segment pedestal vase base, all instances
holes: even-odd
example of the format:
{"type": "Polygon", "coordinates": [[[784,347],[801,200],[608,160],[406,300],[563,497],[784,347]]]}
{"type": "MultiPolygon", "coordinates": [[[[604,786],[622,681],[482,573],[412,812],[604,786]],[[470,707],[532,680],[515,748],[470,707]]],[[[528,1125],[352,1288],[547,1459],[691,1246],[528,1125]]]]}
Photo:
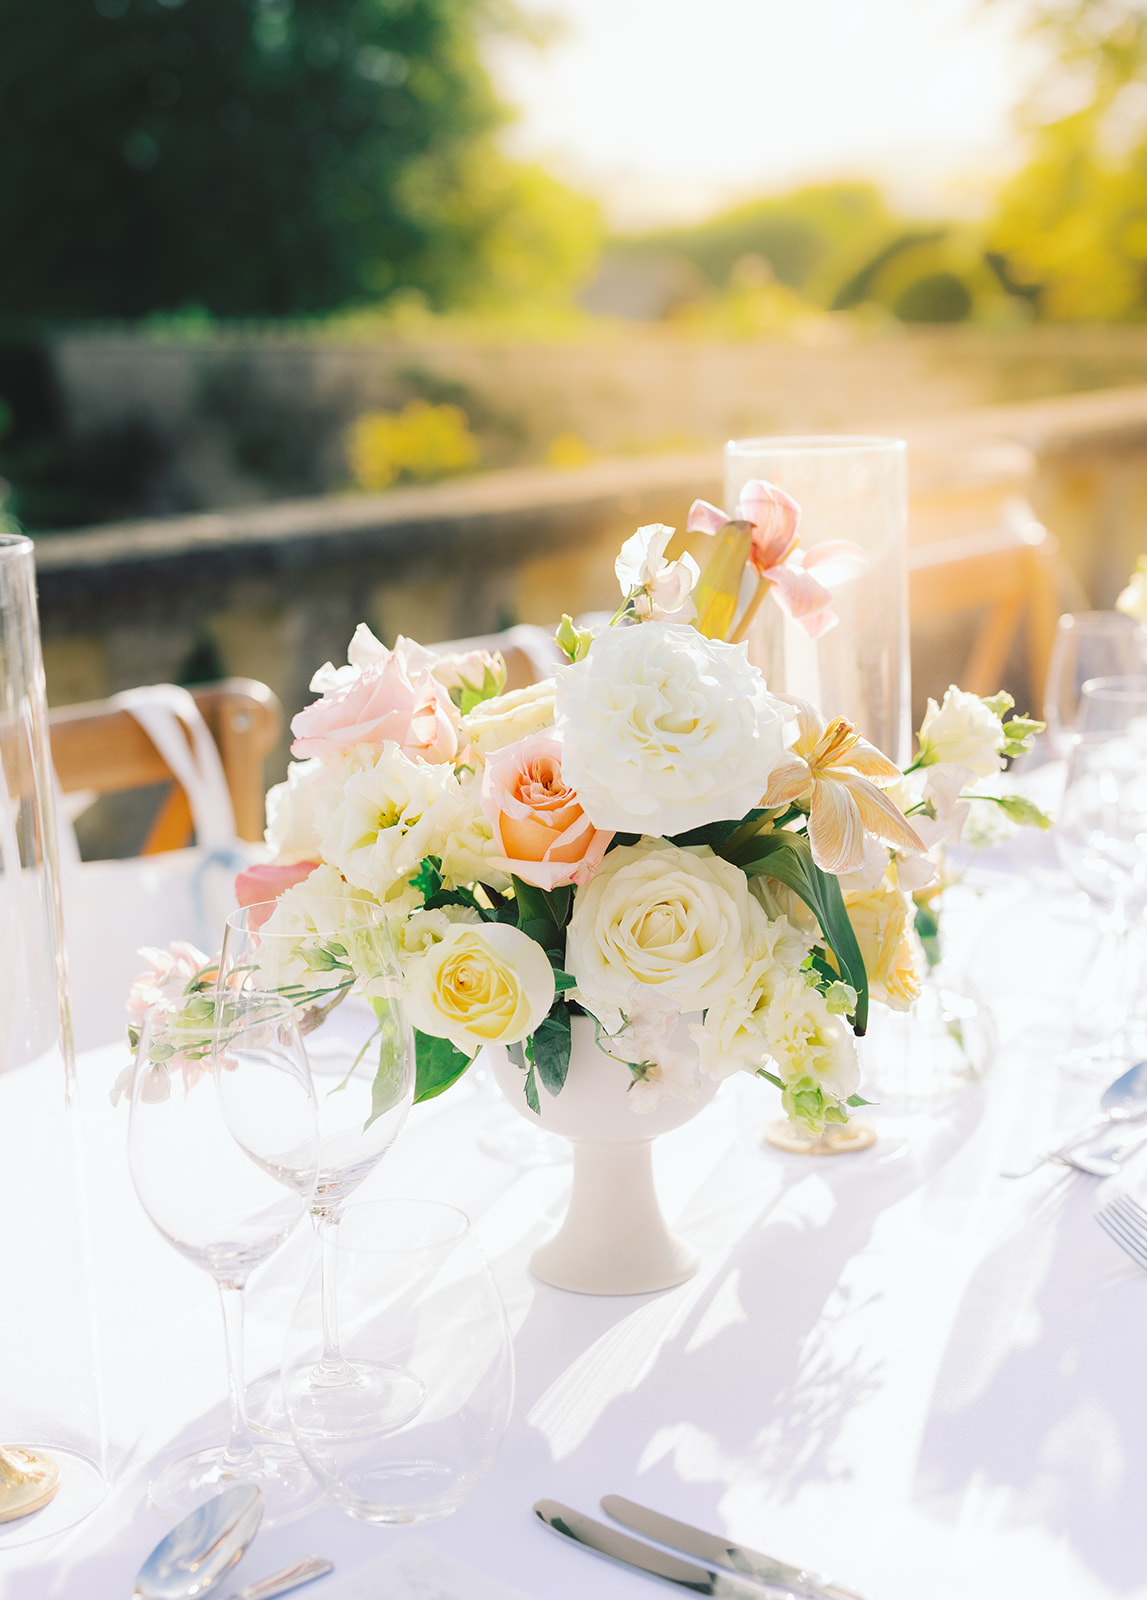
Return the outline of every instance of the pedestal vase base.
{"type": "Polygon", "coordinates": [[[877,1132],[871,1125],[860,1122],[851,1122],[845,1127],[827,1127],[822,1135],[815,1136],[802,1132],[785,1119],[773,1122],[766,1128],[765,1139],[770,1144],[787,1152],[809,1155],[834,1155],[856,1153],[871,1148],[877,1141],[877,1132]]]}

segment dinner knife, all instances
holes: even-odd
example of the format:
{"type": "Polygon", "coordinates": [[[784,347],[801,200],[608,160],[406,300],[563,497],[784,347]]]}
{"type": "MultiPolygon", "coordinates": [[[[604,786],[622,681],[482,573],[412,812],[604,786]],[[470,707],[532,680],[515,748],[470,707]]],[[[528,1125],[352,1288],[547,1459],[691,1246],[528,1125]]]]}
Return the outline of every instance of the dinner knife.
{"type": "Polygon", "coordinates": [[[832,1580],[683,1523],[617,1495],[607,1495],[601,1501],[602,1509],[615,1520],[640,1533],[698,1558],[708,1564],[742,1574],[756,1581],[820,1600],[862,1600],[856,1592],[835,1584],[832,1580]]]}
{"type": "MultiPolygon", "coordinates": [[[[719,1600],[766,1600],[766,1593],[760,1585],[724,1572],[709,1570],[657,1549],[552,1500],[541,1500],[534,1505],[533,1511],[545,1525],[586,1548],[613,1561],[676,1585],[693,1593],[719,1600]]],[[[792,1589],[786,1585],[779,1589],[769,1585],[774,1599],[795,1600],[792,1589]]]]}

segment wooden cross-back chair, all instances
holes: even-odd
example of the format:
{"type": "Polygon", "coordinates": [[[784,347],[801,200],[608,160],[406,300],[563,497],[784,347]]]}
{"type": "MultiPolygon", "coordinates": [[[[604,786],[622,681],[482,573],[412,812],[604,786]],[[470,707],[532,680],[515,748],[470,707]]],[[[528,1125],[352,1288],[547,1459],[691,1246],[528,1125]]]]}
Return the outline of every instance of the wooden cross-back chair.
{"type": "MultiPolygon", "coordinates": [[[[87,791],[103,796],[168,781],[172,785],[151,825],[141,853],[147,855],[180,848],[192,841],[193,821],[187,796],[147,734],[130,713],[105,700],[52,709],[48,718],[52,756],[63,793],[87,791]]],[[[280,702],[267,686],[255,680],[237,678],[190,691],[218,746],[235,814],[238,837],[255,842],[263,837],[265,788],[263,776],[264,760],[278,741],[282,723],[280,702]]]]}
{"type": "Polygon", "coordinates": [[[975,635],[969,656],[958,680],[961,687],[977,695],[990,696],[1000,687],[1008,658],[1022,624],[1024,628],[1031,715],[1040,717],[1059,611],[1058,542],[1039,523],[1032,522],[922,546],[909,550],[910,619],[913,625],[979,609],[986,612],[975,635]]]}

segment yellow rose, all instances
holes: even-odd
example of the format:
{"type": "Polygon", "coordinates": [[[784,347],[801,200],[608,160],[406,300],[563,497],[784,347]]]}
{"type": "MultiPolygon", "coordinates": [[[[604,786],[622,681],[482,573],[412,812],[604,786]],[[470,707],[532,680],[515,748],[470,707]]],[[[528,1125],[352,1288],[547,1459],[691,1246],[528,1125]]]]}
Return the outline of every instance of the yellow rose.
{"type": "Polygon", "coordinates": [[[469,747],[482,758],[519,740],[551,727],[554,720],[555,684],[553,679],[545,679],[525,687],[481,702],[462,719],[460,738],[464,747],[469,747]]]}
{"type": "Polygon", "coordinates": [[[455,923],[448,927],[439,942],[431,945],[422,957],[406,962],[409,1012],[414,1026],[426,1034],[447,1038],[469,1057],[485,1044],[513,1044],[530,1035],[547,1015],[555,995],[554,973],[541,946],[515,927],[492,923],[473,925],[455,923]]]}
{"type": "Polygon", "coordinates": [[[843,900],[867,970],[871,997],[895,1010],[907,1011],[918,994],[920,986],[913,929],[912,903],[908,896],[885,880],[875,888],[846,894],[843,900]]]}

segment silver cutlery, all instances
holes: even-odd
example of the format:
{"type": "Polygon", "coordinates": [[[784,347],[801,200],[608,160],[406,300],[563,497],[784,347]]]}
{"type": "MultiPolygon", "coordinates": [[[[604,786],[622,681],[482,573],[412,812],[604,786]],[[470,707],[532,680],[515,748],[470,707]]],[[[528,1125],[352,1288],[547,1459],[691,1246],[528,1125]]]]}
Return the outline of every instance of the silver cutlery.
{"type": "Polygon", "coordinates": [[[1044,1153],[1033,1163],[1021,1170],[1002,1172],[1002,1177],[1019,1178],[1028,1176],[1049,1160],[1070,1165],[1093,1176],[1108,1177],[1120,1169],[1108,1158],[1076,1153],[1076,1147],[1085,1143],[1113,1123],[1135,1122],[1147,1116],[1147,1061],[1141,1061],[1130,1068],[1104,1090],[1100,1100],[1100,1113],[1053,1150],[1044,1153]]]}
{"type": "Polygon", "coordinates": [[[601,1507],[610,1517],[635,1531],[700,1559],[708,1564],[742,1574],[758,1582],[832,1600],[861,1600],[854,1592],[835,1584],[829,1577],[813,1573],[676,1520],[617,1495],[607,1495],[601,1499],[601,1507]]]}
{"type": "MultiPolygon", "coordinates": [[[[779,1575],[775,1578],[742,1576],[732,1571],[700,1566],[624,1534],[557,1502],[543,1499],[532,1507],[540,1520],[554,1531],[601,1556],[713,1600],[762,1600],[763,1594],[790,1600],[860,1600],[845,1590],[820,1588],[809,1574],[758,1555],[756,1560],[779,1575]]],[[[696,1532],[681,1524],[670,1524],[688,1534],[696,1532]]],[[[631,1504],[618,1500],[617,1505],[631,1504]]]]}
{"type": "Polygon", "coordinates": [[[240,1559],[258,1530],[263,1511],[263,1496],[257,1485],[238,1485],[213,1497],[180,1521],[153,1550],[139,1570],[131,1600],[194,1600],[207,1594],[240,1559]]]}
{"type": "Polygon", "coordinates": [[[261,1580],[251,1583],[227,1598],[227,1600],[269,1600],[302,1586],[332,1571],[334,1564],[329,1560],[313,1556],[308,1556],[261,1580]]]}
{"type": "Polygon", "coordinates": [[[1121,1248],[1143,1269],[1147,1271],[1147,1210],[1132,1197],[1125,1194],[1115,1197],[1104,1204],[1096,1214],[1096,1221],[1121,1248]]]}

